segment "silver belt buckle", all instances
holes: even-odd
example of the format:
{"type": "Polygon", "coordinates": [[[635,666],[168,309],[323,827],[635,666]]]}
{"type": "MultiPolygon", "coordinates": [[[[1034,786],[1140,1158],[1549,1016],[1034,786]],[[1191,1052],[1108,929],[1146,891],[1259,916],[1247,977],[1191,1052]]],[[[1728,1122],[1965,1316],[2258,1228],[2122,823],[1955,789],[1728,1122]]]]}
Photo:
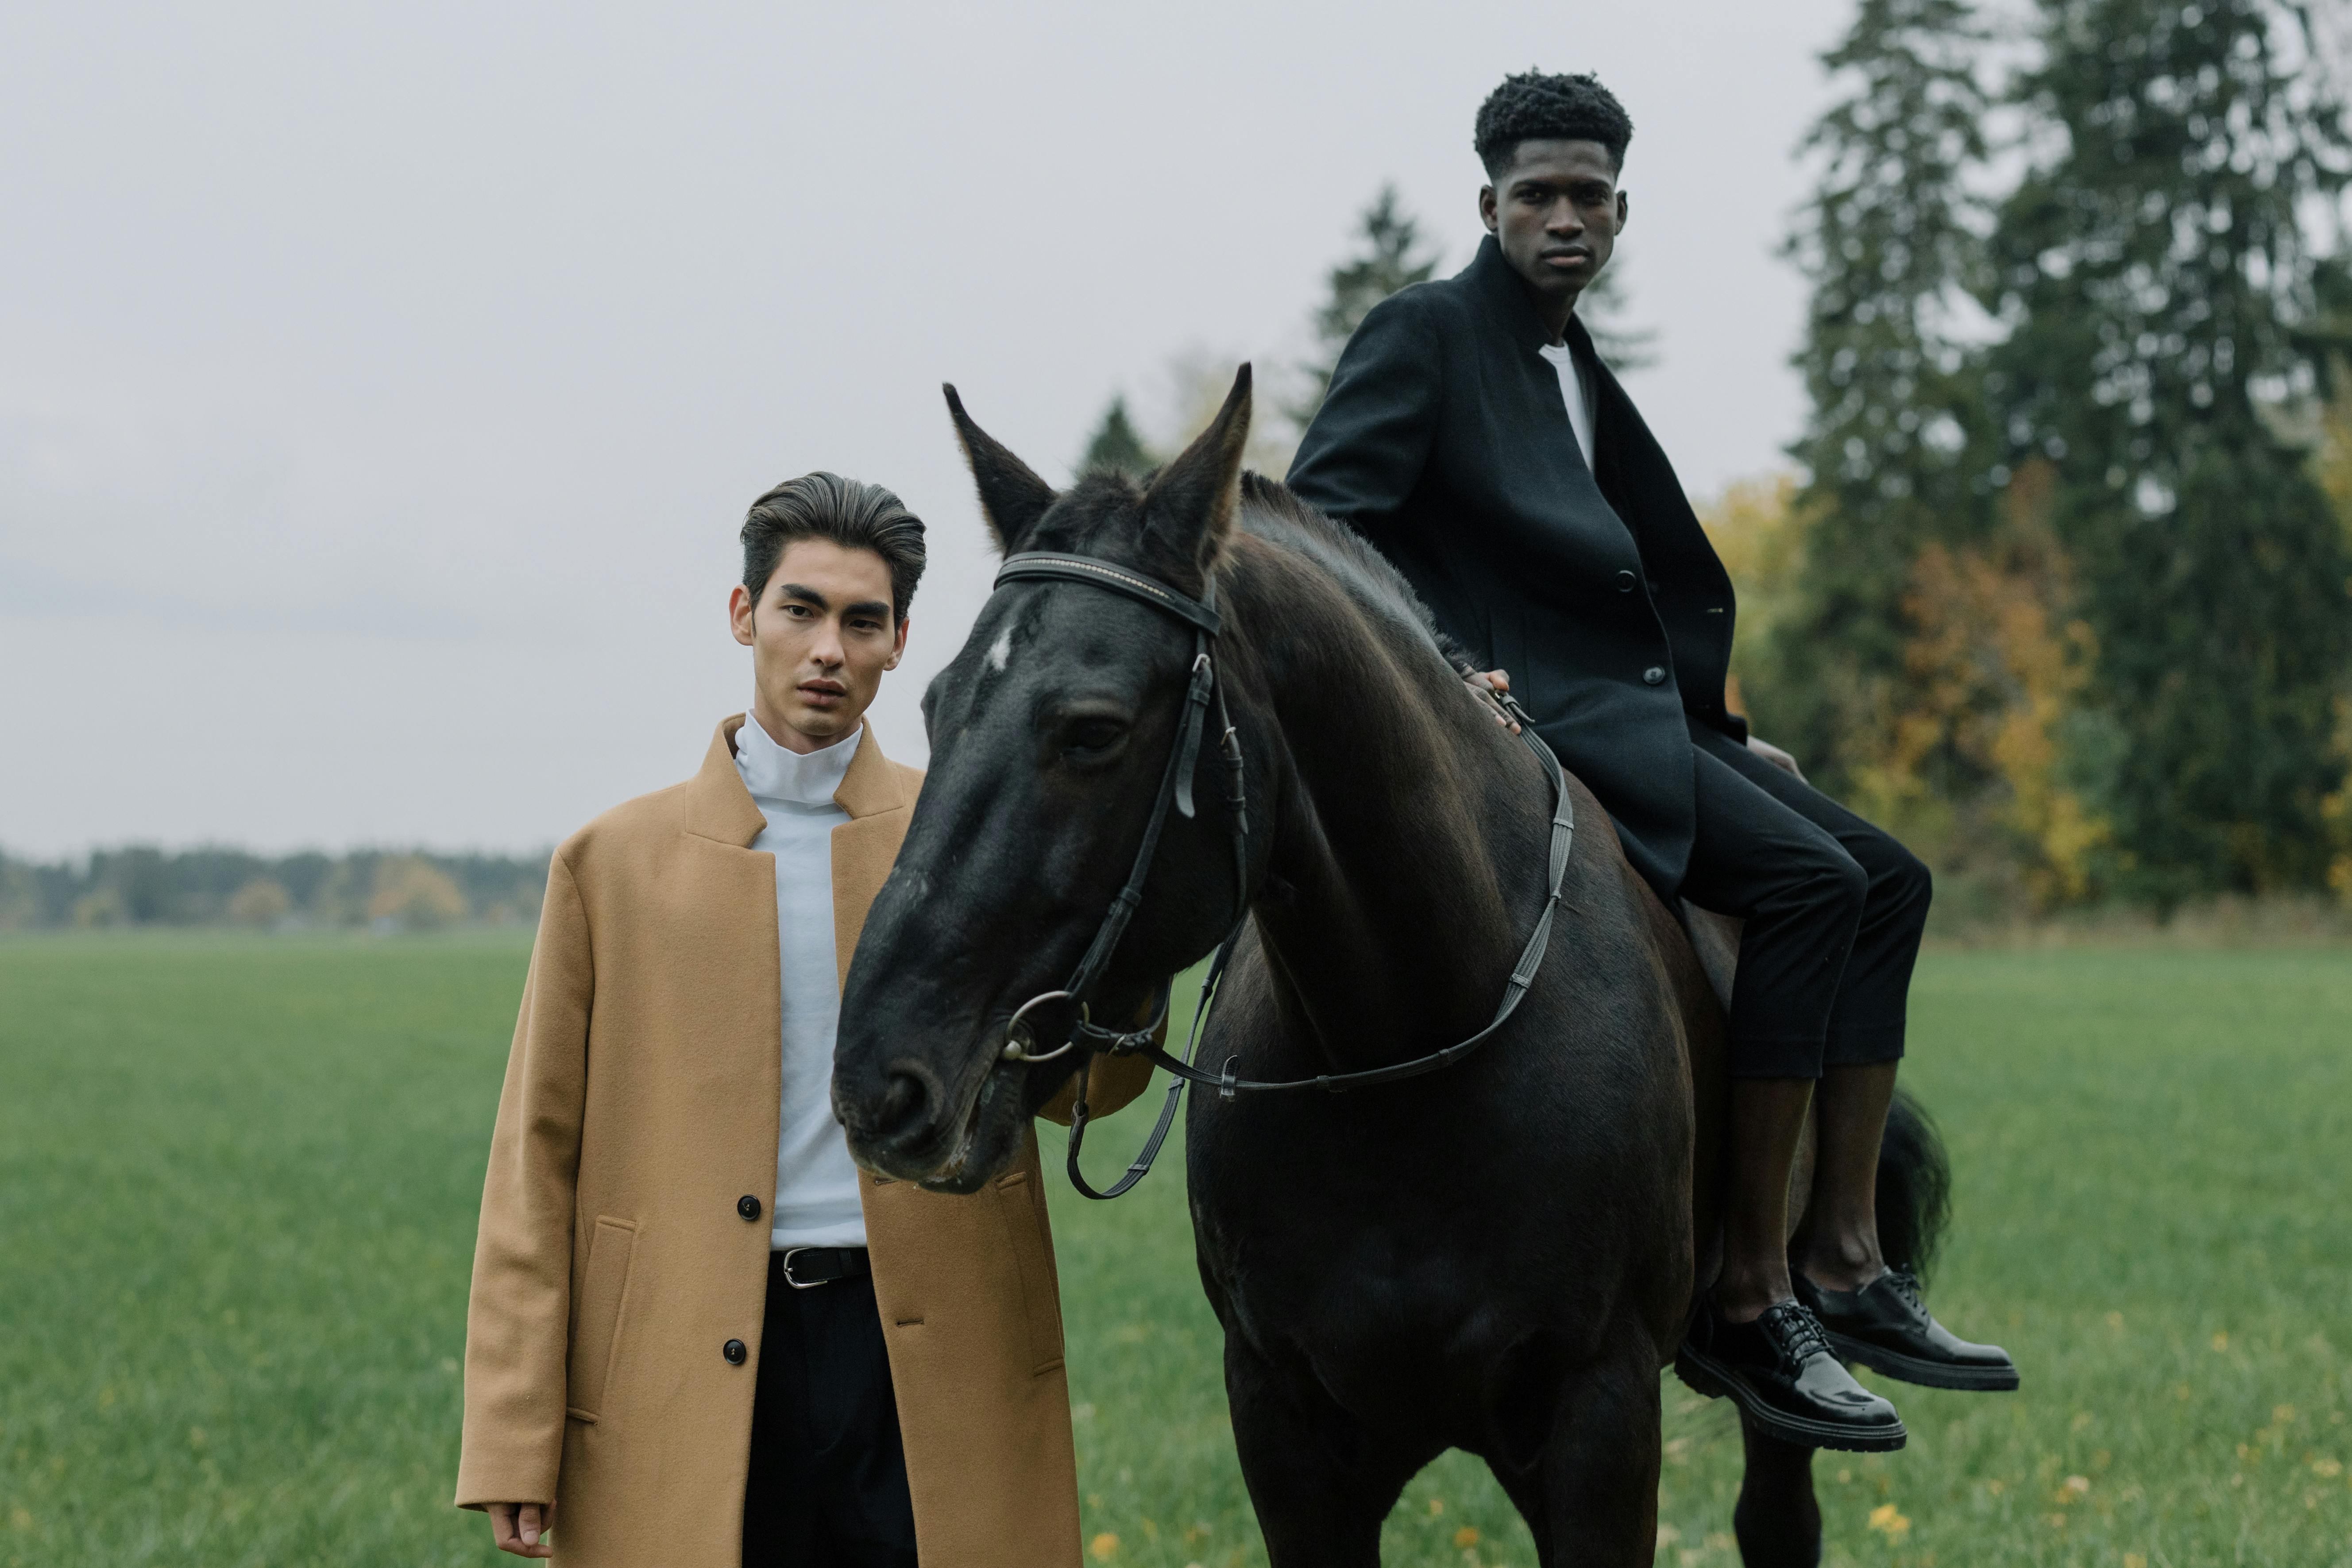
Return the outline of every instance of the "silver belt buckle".
{"type": "Polygon", "coordinates": [[[805,1289],[817,1288],[833,1281],[824,1280],[803,1281],[794,1277],[793,1266],[793,1259],[802,1253],[819,1249],[812,1247],[794,1247],[785,1250],[782,1266],[782,1277],[788,1285],[796,1289],[805,1289]]]}

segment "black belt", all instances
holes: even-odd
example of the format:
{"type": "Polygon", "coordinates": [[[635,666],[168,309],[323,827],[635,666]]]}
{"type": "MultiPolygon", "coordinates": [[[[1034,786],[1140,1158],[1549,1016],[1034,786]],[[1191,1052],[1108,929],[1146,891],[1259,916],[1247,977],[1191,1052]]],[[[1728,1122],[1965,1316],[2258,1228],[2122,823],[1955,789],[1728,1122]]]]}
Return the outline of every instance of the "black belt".
{"type": "Polygon", "coordinates": [[[800,1247],[771,1252],[771,1282],[779,1279],[791,1288],[803,1289],[871,1275],[869,1251],[865,1247],[800,1247]]]}

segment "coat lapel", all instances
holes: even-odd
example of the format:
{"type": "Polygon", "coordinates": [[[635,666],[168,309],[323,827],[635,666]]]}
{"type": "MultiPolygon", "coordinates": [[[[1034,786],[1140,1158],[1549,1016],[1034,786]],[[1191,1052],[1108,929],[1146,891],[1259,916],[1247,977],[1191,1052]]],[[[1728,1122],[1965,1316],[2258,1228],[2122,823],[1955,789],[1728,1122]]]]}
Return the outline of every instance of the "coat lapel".
{"type": "Polygon", "coordinates": [[[903,781],[901,772],[885,757],[869,721],[834,800],[852,819],[833,831],[832,867],[838,973],[844,984],[868,910],[890,873],[908,826],[913,793],[903,781]]]}
{"type": "MultiPolygon", "coordinates": [[[[905,833],[913,794],[901,770],[887,759],[868,721],[834,801],[852,818],[833,831],[831,851],[838,980],[844,983],[868,910],[889,874],[905,833]]],[[[744,786],[735,764],[733,737],[748,719],[738,714],[719,723],[701,767],[688,787],[688,832],[747,850],[766,826],[765,817],[744,786]]]]}
{"type": "Polygon", "coordinates": [[[733,737],[748,719],[740,713],[719,722],[700,769],[687,785],[687,832],[747,850],[766,826],[766,818],[749,794],[735,765],[733,737]]]}

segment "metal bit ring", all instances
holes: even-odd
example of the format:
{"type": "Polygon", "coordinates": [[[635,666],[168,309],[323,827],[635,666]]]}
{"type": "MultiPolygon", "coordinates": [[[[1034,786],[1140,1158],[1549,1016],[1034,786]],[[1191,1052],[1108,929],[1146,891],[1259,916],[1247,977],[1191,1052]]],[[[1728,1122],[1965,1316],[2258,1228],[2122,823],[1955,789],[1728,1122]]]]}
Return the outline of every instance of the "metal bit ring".
{"type": "MultiPolygon", "coordinates": [[[[1004,1062],[1030,1064],[1050,1061],[1069,1051],[1076,1045],[1076,1033],[1060,1047],[1042,1055],[1030,1054],[1035,1041],[1024,1016],[1043,1003],[1071,999],[1071,994],[1063,989],[1040,994],[1021,1005],[1007,1022],[1005,1041],[999,1058],[1004,1062]]],[[[1090,1023],[1090,1015],[1086,1003],[1078,1004],[1079,1021],[1090,1023]]]]}

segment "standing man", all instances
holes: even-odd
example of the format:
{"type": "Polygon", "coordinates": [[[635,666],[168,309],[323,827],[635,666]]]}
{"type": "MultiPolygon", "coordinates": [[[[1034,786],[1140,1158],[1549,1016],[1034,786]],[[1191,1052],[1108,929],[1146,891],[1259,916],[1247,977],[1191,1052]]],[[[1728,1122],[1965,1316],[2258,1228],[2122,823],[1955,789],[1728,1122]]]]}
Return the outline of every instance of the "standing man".
{"type": "Polygon", "coordinates": [[[1454,279],[1407,288],[1371,310],[1347,348],[1288,477],[1297,494],[1361,532],[1410,578],[1445,630],[1496,668],[1553,749],[1609,809],[1630,862],[1670,905],[1676,897],[1746,921],[1730,1011],[1731,1107],[1723,1266],[1677,1364],[1703,1388],[1728,1393],[1762,1430],[1801,1446],[1885,1450],[1906,1439],[1895,1407],[1853,1382],[1839,1355],[1932,1387],[2014,1388],[2017,1375],[2003,1352],[1958,1341],[1927,1314],[1913,1278],[1882,1264],[1874,1206],[1877,1156],[1904,1041],[1906,992],[1930,895],[1928,871],[1895,841],[1804,784],[1792,758],[1752,736],[1724,701],[1734,616],[1733,588],[1661,450],[1573,312],[1630,216],[1617,181],[1633,127],[1620,103],[1593,77],[1527,74],[1507,79],[1479,109],[1474,143],[1489,176],[1478,200],[1487,235],[1471,266],[1454,279]],[[1820,1150],[1798,1272],[1788,1268],[1788,1186],[1809,1104],[1819,1113],[1820,1150]]]}
{"type": "MultiPolygon", "coordinates": [[[[581,1568],[914,1568],[915,1563],[1077,1568],[1079,1521],[1055,1279],[1034,1142],[1011,1173],[974,1195],[942,1195],[859,1172],[829,1103],[840,978],[903,837],[921,775],[887,761],[862,716],[905,650],[908,605],[925,563],[923,526],[889,490],[819,472],[777,486],[750,509],[729,618],[753,667],[751,711],[722,721],[694,778],[607,812],[557,849],[492,1140],[469,1307],[459,1506],[488,1510],[498,1546],[522,1557],[561,1557],[581,1568]]],[[[1103,1062],[1095,1096],[1111,1109],[1134,1097],[1149,1071],[1103,1062]]]]}

